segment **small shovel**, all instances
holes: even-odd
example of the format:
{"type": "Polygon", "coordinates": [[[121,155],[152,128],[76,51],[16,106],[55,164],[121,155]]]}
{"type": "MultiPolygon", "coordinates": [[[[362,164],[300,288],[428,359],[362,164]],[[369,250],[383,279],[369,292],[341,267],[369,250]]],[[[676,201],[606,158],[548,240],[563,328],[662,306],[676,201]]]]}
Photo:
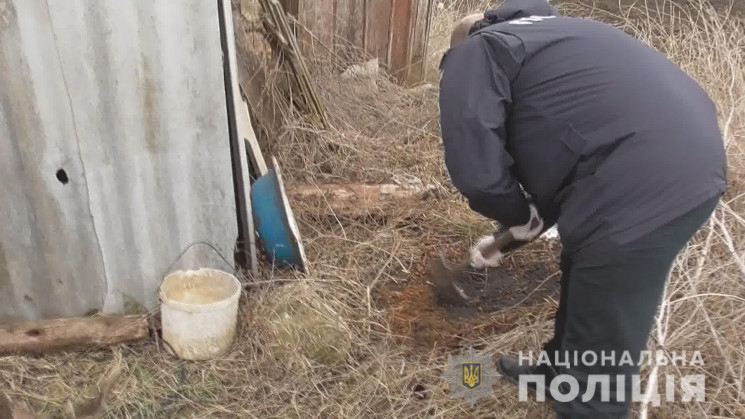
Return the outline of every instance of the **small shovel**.
{"type": "MultiPolygon", "coordinates": [[[[469,269],[471,269],[471,259],[470,254],[462,261],[449,269],[441,256],[432,262],[429,268],[429,276],[434,295],[438,303],[445,305],[458,306],[466,306],[472,303],[470,299],[458,285],[458,282],[466,276],[469,269]]],[[[511,232],[507,231],[495,234],[495,241],[483,250],[482,255],[487,259],[513,242],[514,238],[511,232]]]]}

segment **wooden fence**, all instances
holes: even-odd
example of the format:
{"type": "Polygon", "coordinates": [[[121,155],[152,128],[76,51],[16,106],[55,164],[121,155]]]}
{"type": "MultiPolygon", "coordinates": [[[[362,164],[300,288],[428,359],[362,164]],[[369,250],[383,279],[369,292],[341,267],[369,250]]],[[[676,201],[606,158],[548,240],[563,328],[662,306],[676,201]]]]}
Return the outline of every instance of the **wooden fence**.
{"type": "Polygon", "coordinates": [[[373,57],[377,57],[382,65],[401,82],[407,84],[415,84],[423,79],[426,72],[425,61],[434,0],[281,0],[285,10],[296,18],[301,25],[297,34],[306,53],[316,55],[332,54],[342,59],[348,59],[353,51],[365,51],[373,57]]]}

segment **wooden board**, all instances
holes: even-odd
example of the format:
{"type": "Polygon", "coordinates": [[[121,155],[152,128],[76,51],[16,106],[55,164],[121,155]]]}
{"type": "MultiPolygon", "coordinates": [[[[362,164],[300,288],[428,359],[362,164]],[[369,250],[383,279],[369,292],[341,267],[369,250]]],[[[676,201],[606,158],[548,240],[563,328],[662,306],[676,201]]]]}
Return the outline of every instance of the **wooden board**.
{"type": "Polygon", "coordinates": [[[245,142],[247,152],[252,166],[256,172],[254,177],[260,177],[268,173],[268,169],[254,130],[252,126],[248,105],[245,99],[241,99],[242,105],[239,112],[239,116],[241,137],[245,142]]]}
{"type": "Polygon", "coordinates": [[[297,18],[304,28],[303,33],[298,32],[299,41],[306,55],[323,57],[333,55],[337,58],[337,64],[346,65],[351,64],[350,59],[360,59],[359,54],[352,53],[363,51],[373,57],[377,57],[401,82],[413,84],[422,80],[424,76],[424,59],[426,52],[434,0],[298,0],[297,18]]]}
{"type": "Polygon", "coordinates": [[[218,7],[220,22],[221,41],[224,57],[224,69],[225,89],[228,119],[228,128],[230,139],[233,168],[233,180],[235,185],[236,201],[236,210],[238,217],[239,240],[236,251],[237,264],[243,267],[249,267],[252,274],[258,275],[258,263],[256,249],[254,224],[250,194],[250,180],[248,159],[244,140],[240,137],[240,133],[237,112],[242,109],[243,105],[239,89],[237,63],[233,23],[230,0],[219,0],[218,7]]]}
{"type": "MultiPolygon", "coordinates": [[[[310,28],[312,24],[313,29],[310,29],[313,34],[312,56],[319,57],[330,57],[334,52],[335,18],[335,0],[316,0],[311,2],[307,1],[303,2],[303,8],[312,9],[313,22],[304,21],[303,23],[310,28]]],[[[306,18],[311,16],[306,13],[306,18]]]]}
{"type": "Polygon", "coordinates": [[[389,68],[392,74],[400,80],[405,80],[408,63],[409,49],[409,39],[411,27],[412,13],[412,0],[393,0],[393,11],[391,21],[391,44],[389,48],[389,68]]]}
{"type": "Polygon", "coordinates": [[[368,0],[365,18],[365,25],[366,31],[365,38],[366,42],[365,49],[371,54],[379,58],[386,65],[389,61],[388,53],[390,40],[390,20],[392,12],[392,4],[393,0],[368,0]]]}
{"type": "Polygon", "coordinates": [[[334,23],[333,27],[334,31],[333,36],[333,44],[334,54],[344,62],[348,57],[351,44],[347,38],[347,32],[352,23],[349,20],[349,0],[344,1],[334,0],[333,5],[333,11],[334,23]]]}
{"type": "Polygon", "coordinates": [[[376,184],[372,185],[355,183],[348,184],[324,184],[320,185],[310,184],[294,184],[288,187],[287,194],[292,201],[323,202],[323,210],[328,210],[345,212],[368,213],[386,208],[390,206],[400,205],[402,200],[421,200],[430,191],[426,189],[406,188],[393,184],[376,184]]]}
{"type": "Polygon", "coordinates": [[[316,17],[316,9],[312,2],[298,1],[297,13],[294,15],[299,23],[299,27],[296,30],[296,35],[299,44],[303,46],[304,52],[311,52],[315,49],[314,46],[315,45],[314,34],[322,28],[318,25],[316,17]]]}
{"type": "MultiPolygon", "coordinates": [[[[346,19],[340,15],[338,16],[349,22],[344,33],[340,32],[349,43],[360,49],[364,49],[365,13],[365,7],[367,2],[372,0],[347,0],[348,6],[346,19]]],[[[344,0],[336,0],[340,2],[344,0]]]]}
{"type": "Polygon", "coordinates": [[[433,3],[430,1],[419,1],[414,3],[415,11],[412,17],[410,40],[409,53],[407,58],[408,68],[406,72],[406,82],[410,84],[414,84],[426,77],[426,61],[429,43],[429,35],[433,10],[433,3]]]}

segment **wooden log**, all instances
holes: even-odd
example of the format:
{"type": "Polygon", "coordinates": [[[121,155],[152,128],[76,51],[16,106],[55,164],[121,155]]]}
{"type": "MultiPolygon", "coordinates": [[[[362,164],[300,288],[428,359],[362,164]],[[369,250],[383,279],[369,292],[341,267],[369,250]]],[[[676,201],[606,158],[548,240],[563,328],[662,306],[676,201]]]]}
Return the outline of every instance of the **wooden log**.
{"type": "Polygon", "coordinates": [[[99,316],[79,318],[65,318],[19,322],[13,321],[0,321],[0,355],[21,354],[32,353],[36,354],[75,349],[81,350],[102,348],[113,345],[139,341],[148,337],[148,324],[146,318],[142,316],[99,316]]]}
{"type": "Polygon", "coordinates": [[[435,187],[405,187],[393,184],[318,184],[289,184],[287,193],[290,200],[296,202],[318,202],[336,212],[349,213],[367,213],[380,211],[391,205],[398,205],[405,201],[419,201],[438,195],[435,187]]]}
{"type": "Polygon", "coordinates": [[[375,203],[390,200],[409,198],[423,192],[420,188],[406,188],[393,184],[361,184],[357,183],[341,184],[299,184],[290,185],[288,192],[290,196],[295,196],[299,198],[309,198],[319,196],[325,196],[333,201],[347,202],[348,201],[364,201],[375,203]]]}

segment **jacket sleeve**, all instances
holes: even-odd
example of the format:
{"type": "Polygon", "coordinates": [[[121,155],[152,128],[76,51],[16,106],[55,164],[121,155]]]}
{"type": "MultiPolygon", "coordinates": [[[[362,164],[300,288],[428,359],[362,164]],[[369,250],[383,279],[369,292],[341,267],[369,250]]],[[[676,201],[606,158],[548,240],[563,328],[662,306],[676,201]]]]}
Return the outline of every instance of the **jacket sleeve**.
{"type": "Polygon", "coordinates": [[[440,87],[440,118],[446,166],[454,186],[467,198],[471,209],[508,227],[526,223],[529,218],[528,204],[517,182],[511,174],[512,159],[506,149],[506,127],[507,111],[511,101],[509,80],[493,55],[492,45],[487,37],[476,35],[451,50],[443,60],[440,87]]]}

